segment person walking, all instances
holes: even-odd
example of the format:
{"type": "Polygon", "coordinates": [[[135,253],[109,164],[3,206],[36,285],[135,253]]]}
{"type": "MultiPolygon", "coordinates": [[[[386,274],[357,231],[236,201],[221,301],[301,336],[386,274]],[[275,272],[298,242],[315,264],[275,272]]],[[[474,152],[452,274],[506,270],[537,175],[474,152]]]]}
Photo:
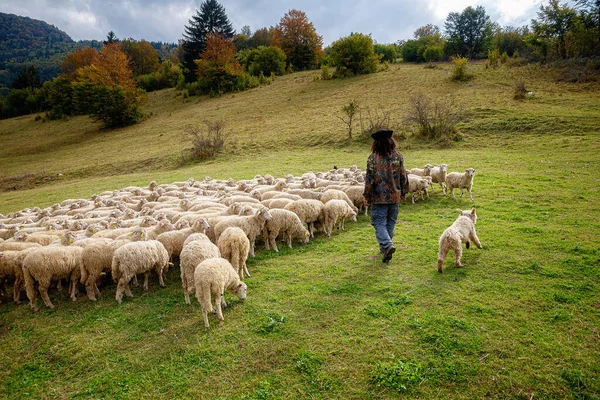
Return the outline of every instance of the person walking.
{"type": "Polygon", "coordinates": [[[372,152],[367,161],[364,196],[365,200],[365,206],[371,206],[371,223],[375,230],[375,235],[380,247],[380,251],[383,255],[382,262],[389,263],[396,249],[392,241],[399,208],[399,201],[404,199],[408,191],[408,179],[404,164],[403,156],[396,150],[397,144],[393,137],[393,130],[381,129],[371,134],[374,141],[372,145],[372,152]]]}

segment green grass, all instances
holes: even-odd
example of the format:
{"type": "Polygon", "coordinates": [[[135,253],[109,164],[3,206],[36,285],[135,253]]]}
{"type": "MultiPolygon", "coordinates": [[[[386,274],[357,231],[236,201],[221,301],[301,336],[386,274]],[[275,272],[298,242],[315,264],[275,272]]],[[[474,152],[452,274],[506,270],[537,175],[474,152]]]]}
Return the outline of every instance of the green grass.
{"type": "Polygon", "coordinates": [[[395,240],[398,250],[389,266],[373,258],[378,248],[367,216],[345,226],[347,230],[272,254],[261,249],[249,262],[248,297],[244,303],[229,296],[221,325],[210,314],[211,330],[204,331],[199,305],[185,306],[177,268],[170,270],[164,290],[152,278],[148,294],[138,288],[119,306],[114,299],[115,287],[102,287],[103,297],[95,304],[82,297],[72,303],[65,292],[50,293],[56,309],[33,312],[27,305],[1,304],[0,315],[0,398],[187,398],[262,399],[523,398],[597,399],[600,392],[600,274],[598,169],[600,161],[600,91],[597,87],[556,82],[536,67],[488,70],[476,65],[469,83],[451,83],[449,64],[432,70],[412,65],[394,65],[391,71],[340,81],[312,81],[312,73],[288,75],[268,86],[221,98],[184,101],[170,90],[152,94],[147,109],[153,113],[142,125],[103,133],[83,117],[61,122],[34,122],[31,116],[0,122],[0,170],[5,178],[31,173],[64,174],[31,190],[0,192],[0,213],[37,205],[46,206],[68,197],[88,197],[98,192],[156,180],[162,183],[207,176],[238,179],[268,173],[278,176],[352,165],[363,167],[369,152],[367,140],[346,144],[344,128],[335,117],[351,97],[375,107],[378,103],[398,110],[393,119],[399,123],[410,93],[421,90],[432,95],[455,95],[470,113],[460,128],[466,138],[449,149],[430,148],[413,138],[400,143],[408,167],[447,162],[453,172],[475,167],[474,200],[445,198],[437,188],[427,201],[401,205],[395,240]],[[238,139],[235,147],[213,161],[176,167],[183,146],[178,140],[186,124],[223,116],[238,139]],[[484,248],[464,250],[463,269],[453,268],[450,256],[443,275],[436,272],[437,239],[456,217],[456,208],[478,207],[477,231],[484,248]],[[521,102],[512,99],[514,81],[522,79],[535,96],[521,102]]]}

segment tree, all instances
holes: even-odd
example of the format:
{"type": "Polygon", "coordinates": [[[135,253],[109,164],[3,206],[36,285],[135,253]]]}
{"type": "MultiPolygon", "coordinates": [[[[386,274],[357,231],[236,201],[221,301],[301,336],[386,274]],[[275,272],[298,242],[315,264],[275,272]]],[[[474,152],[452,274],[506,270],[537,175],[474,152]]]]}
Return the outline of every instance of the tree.
{"type": "Polygon", "coordinates": [[[431,36],[424,36],[417,40],[408,40],[401,46],[400,53],[404,61],[411,62],[433,62],[442,60],[446,43],[438,33],[431,36]]]}
{"type": "Polygon", "coordinates": [[[379,55],[382,62],[387,62],[391,63],[398,57],[398,53],[395,46],[392,44],[374,44],[374,50],[375,54],[379,55]]]}
{"type": "Polygon", "coordinates": [[[107,38],[104,42],[105,45],[108,44],[118,43],[119,41],[119,40],[114,32],[112,30],[107,34],[107,38]]]}
{"type": "Polygon", "coordinates": [[[243,59],[243,62],[247,70],[251,75],[258,76],[262,74],[269,77],[272,73],[276,75],[284,75],[286,63],[286,55],[279,47],[273,46],[266,47],[264,46],[259,46],[258,48],[250,50],[243,59]]]}
{"type": "Polygon", "coordinates": [[[189,25],[185,26],[184,40],[182,44],[183,48],[183,55],[182,62],[184,74],[188,82],[192,82],[197,76],[195,72],[196,68],[195,60],[200,59],[200,54],[204,51],[205,43],[209,35],[213,33],[217,33],[225,38],[230,39],[234,37],[235,32],[226,14],[225,9],[217,0],[205,0],[201,5],[195,16],[189,20],[189,25]]]}
{"type": "Polygon", "coordinates": [[[596,55],[600,57],[600,0],[576,0],[576,5],[581,8],[587,11],[594,16],[597,32],[597,40],[596,55]]]}
{"type": "Polygon", "coordinates": [[[130,62],[130,66],[134,76],[138,76],[147,74],[157,71],[160,65],[158,55],[155,49],[151,46],[149,42],[142,40],[138,42],[132,39],[122,40],[121,44],[123,52],[128,56],[130,62]]]}
{"type": "Polygon", "coordinates": [[[532,20],[532,27],[535,34],[551,42],[554,42],[554,47],[559,58],[563,59],[567,57],[567,53],[566,40],[567,34],[572,27],[576,12],[565,4],[560,5],[558,0],[550,0],[548,6],[541,5],[537,14],[539,20],[532,20]]]}
{"type": "Polygon", "coordinates": [[[198,78],[202,90],[207,93],[213,92],[218,94],[226,92],[233,91],[236,87],[238,78],[243,75],[243,69],[240,63],[235,57],[235,46],[232,40],[225,37],[217,33],[210,33],[206,40],[204,50],[202,53],[200,59],[196,60],[198,78]]]}
{"type": "Polygon", "coordinates": [[[35,66],[32,65],[27,67],[22,68],[21,70],[14,80],[12,84],[12,89],[28,89],[32,92],[37,88],[41,87],[40,77],[36,70],[35,66]]]}
{"type": "Polygon", "coordinates": [[[267,28],[266,27],[258,29],[254,33],[251,37],[249,48],[258,48],[259,46],[263,46],[268,47],[272,45],[273,41],[275,27],[271,27],[267,28]]]}
{"type": "Polygon", "coordinates": [[[87,66],[91,65],[98,60],[99,55],[97,51],[89,46],[85,48],[76,50],[72,53],[66,55],[65,59],[61,65],[61,70],[64,75],[70,79],[74,79],[76,71],[81,68],[87,66]]]}
{"type": "Polygon", "coordinates": [[[74,111],[73,106],[73,90],[70,79],[65,76],[60,76],[50,81],[46,81],[39,91],[40,103],[50,119],[60,119],[67,115],[73,115],[74,111]]]}
{"type": "Polygon", "coordinates": [[[332,43],[329,58],[331,66],[336,67],[336,75],[342,76],[346,76],[371,73],[376,72],[379,60],[379,56],[375,55],[373,41],[370,36],[358,33],[356,33],[338,40],[332,43]]]}
{"type": "Polygon", "coordinates": [[[292,9],[281,19],[279,24],[275,27],[273,39],[273,44],[279,47],[285,52],[289,63],[296,71],[315,68],[323,54],[322,43],[322,37],[318,35],[314,26],[308,19],[305,13],[298,10],[292,9]]]}
{"type": "Polygon", "coordinates": [[[527,32],[527,27],[516,28],[511,26],[507,26],[503,28],[499,28],[495,30],[492,42],[494,48],[496,48],[500,54],[506,53],[509,57],[513,56],[515,52],[521,53],[525,46],[524,38],[527,32]]]}
{"type": "Polygon", "coordinates": [[[476,8],[468,7],[464,9],[462,13],[451,12],[448,16],[445,22],[445,30],[448,37],[447,51],[449,55],[459,55],[474,58],[486,54],[492,37],[493,27],[489,17],[482,6],[477,6],[476,8]]]}
{"type": "Polygon", "coordinates": [[[96,62],[91,65],[79,69],[76,74],[76,79],[73,84],[74,94],[74,104],[79,112],[91,115],[94,119],[103,123],[104,127],[109,128],[125,126],[135,123],[142,117],[138,107],[143,98],[142,94],[136,87],[132,77],[132,72],[128,64],[128,59],[119,44],[113,43],[103,47],[96,62]]]}
{"type": "Polygon", "coordinates": [[[422,38],[422,37],[429,36],[440,35],[440,30],[438,26],[436,25],[431,24],[427,24],[427,25],[421,27],[414,31],[414,38],[418,40],[422,38]]]}

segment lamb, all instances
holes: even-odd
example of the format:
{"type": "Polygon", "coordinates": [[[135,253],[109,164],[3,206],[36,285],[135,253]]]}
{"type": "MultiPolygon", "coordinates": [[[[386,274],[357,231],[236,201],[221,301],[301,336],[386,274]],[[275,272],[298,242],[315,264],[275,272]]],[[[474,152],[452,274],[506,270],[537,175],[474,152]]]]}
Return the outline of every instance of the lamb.
{"type": "Polygon", "coordinates": [[[427,193],[427,188],[430,182],[429,177],[423,177],[412,174],[408,174],[408,179],[409,187],[408,191],[411,195],[412,204],[416,203],[415,202],[415,195],[416,193],[420,194],[422,200],[423,198],[423,192],[427,193]]]}
{"type": "Polygon", "coordinates": [[[224,297],[224,292],[227,290],[235,294],[242,300],[246,299],[247,285],[241,281],[238,274],[233,267],[227,260],[220,258],[210,258],[200,263],[195,270],[194,277],[196,292],[196,297],[201,305],[205,328],[209,329],[208,312],[213,312],[213,304],[210,296],[214,296],[214,306],[219,320],[223,321],[222,307],[227,307],[224,297]]]}
{"type": "Polygon", "coordinates": [[[248,216],[239,216],[219,222],[214,226],[214,232],[216,243],[220,235],[225,229],[231,226],[236,226],[241,228],[247,235],[250,241],[250,255],[254,256],[254,250],[256,237],[262,232],[266,221],[271,220],[272,218],[268,208],[262,208],[255,211],[254,215],[248,216]]]}
{"type": "Polygon", "coordinates": [[[423,169],[417,168],[413,168],[407,171],[410,174],[416,175],[424,177],[425,176],[429,176],[432,168],[434,167],[430,164],[426,164],[423,169]]]}
{"type": "Polygon", "coordinates": [[[302,223],[306,223],[310,237],[314,237],[314,225],[316,221],[324,222],[324,217],[323,213],[324,205],[321,201],[309,199],[301,199],[293,202],[286,206],[284,209],[294,212],[299,218],[302,223]]]}
{"type": "Polygon", "coordinates": [[[83,264],[82,265],[80,282],[85,285],[88,298],[92,301],[97,301],[96,296],[101,294],[97,286],[98,279],[103,272],[107,273],[111,271],[113,255],[116,250],[124,244],[131,243],[127,240],[96,240],[83,248],[82,257],[83,264]]]}
{"type": "Polygon", "coordinates": [[[463,267],[461,262],[462,250],[462,242],[466,243],[466,247],[469,248],[469,241],[472,241],[480,250],[482,246],[475,231],[475,226],[477,219],[475,207],[470,210],[465,210],[461,211],[459,216],[450,227],[445,230],[440,237],[439,242],[438,260],[437,263],[439,273],[443,273],[443,265],[446,257],[449,250],[454,250],[455,254],[455,266],[458,268],[463,267]]]}
{"type": "Polygon", "coordinates": [[[273,198],[275,199],[268,200],[268,207],[271,209],[283,209],[289,204],[293,202],[294,200],[289,199],[285,198],[273,198]]]}
{"type": "Polygon", "coordinates": [[[219,238],[218,247],[222,257],[229,261],[237,272],[241,279],[245,276],[250,277],[246,264],[249,253],[250,243],[244,231],[237,227],[228,227],[219,238]]]}
{"type": "Polygon", "coordinates": [[[34,247],[19,251],[8,251],[0,252],[0,288],[3,287],[4,280],[9,279],[14,279],[13,292],[13,299],[16,304],[20,304],[20,289],[23,282],[23,276],[22,263],[25,257],[31,252],[36,250],[34,247]]]}
{"type": "Polygon", "coordinates": [[[276,242],[277,236],[282,233],[287,242],[289,248],[292,248],[292,238],[299,238],[304,244],[308,243],[310,235],[309,231],[304,226],[300,218],[295,212],[285,209],[273,209],[271,212],[272,219],[266,222],[263,231],[263,235],[266,248],[269,251],[271,246],[277,253],[279,251],[276,242]]]}
{"type": "Polygon", "coordinates": [[[446,178],[447,170],[447,164],[440,164],[439,167],[435,167],[431,168],[430,173],[430,175],[432,179],[432,183],[439,183],[442,189],[444,195],[446,195],[445,178],[446,178]]]}
{"type": "Polygon", "coordinates": [[[356,212],[351,208],[349,206],[346,201],[333,199],[327,202],[324,207],[323,211],[324,217],[324,225],[326,233],[330,237],[333,229],[336,225],[344,231],[344,223],[347,218],[351,218],[356,222],[356,212]]]}
{"type": "Polygon", "coordinates": [[[322,193],[321,192],[317,192],[310,189],[289,189],[285,191],[287,192],[286,193],[294,194],[299,196],[305,199],[310,199],[319,200],[322,195],[322,193]]]}
{"type": "Polygon", "coordinates": [[[454,188],[459,188],[461,191],[461,198],[464,193],[464,189],[467,189],[471,201],[473,201],[472,190],[473,179],[475,173],[475,169],[471,168],[467,168],[464,173],[453,172],[446,175],[446,179],[445,180],[447,188],[451,193],[453,198],[455,198],[454,193],[454,188]]]}
{"type": "Polygon", "coordinates": [[[191,304],[190,299],[190,294],[194,292],[195,285],[194,282],[194,272],[197,266],[203,261],[210,258],[215,258],[222,257],[219,248],[209,240],[208,236],[201,234],[192,234],[186,242],[181,252],[180,259],[180,263],[182,286],[186,304],[191,304]]]}
{"type": "Polygon", "coordinates": [[[48,289],[52,280],[59,280],[65,278],[70,279],[70,296],[73,301],[76,301],[77,287],[77,282],[80,277],[80,273],[82,266],[82,248],[75,246],[47,246],[34,250],[26,256],[23,261],[23,272],[26,292],[33,310],[38,311],[36,300],[37,294],[33,282],[38,281],[40,295],[47,307],[54,308],[48,296],[48,289]]]}
{"type": "Polygon", "coordinates": [[[164,232],[157,236],[156,240],[160,241],[164,246],[169,254],[169,258],[178,257],[182,251],[184,242],[187,237],[193,233],[205,233],[210,227],[205,219],[199,218],[193,223],[192,227],[179,230],[164,232]]]}
{"type": "Polygon", "coordinates": [[[113,280],[118,282],[116,294],[116,299],[119,304],[122,302],[123,292],[129,297],[133,297],[129,285],[130,280],[136,275],[140,273],[144,273],[144,279],[143,290],[148,291],[148,279],[150,271],[153,270],[157,273],[161,287],[165,286],[163,279],[163,269],[166,268],[169,261],[169,257],[167,251],[159,241],[152,240],[127,243],[115,250],[112,261],[111,270],[113,280]]]}
{"type": "Polygon", "coordinates": [[[363,209],[366,216],[369,208],[365,206],[364,189],[364,185],[356,185],[354,186],[350,186],[342,189],[353,203],[353,204],[359,211],[363,209]]]}
{"type": "Polygon", "coordinates": [[[329,201],[333,199],[344,200],[350,207],[355,213],[359,211],[358,210],[350,199],[345,192],[335,189],[326,189],[323,193],[320,199],[321,202],[325,204],[329,201]]]}

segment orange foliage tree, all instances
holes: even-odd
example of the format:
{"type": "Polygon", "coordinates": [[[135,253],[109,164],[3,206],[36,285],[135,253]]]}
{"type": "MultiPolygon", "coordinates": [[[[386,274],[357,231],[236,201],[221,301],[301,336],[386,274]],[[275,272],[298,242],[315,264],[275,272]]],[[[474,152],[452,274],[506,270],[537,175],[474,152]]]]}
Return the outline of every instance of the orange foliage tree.
{"type": "Polygon", "coordinates": [[[128,57],[122,50],[120,44],[112,43],[104,46],[101,51],[96,62],[88,66],[78,69],[76,73],[76,78],[73,84],[74,92],[74,103],[80,112],[89,114],[96,120],[102,122],[105,127],[109,128],[129,125],[135,123],[142,117],[138,107],[139,103],[143,100],[143,93],[137,88],[133,79],[128,57]]]}
{"type": "Polygon", "coordinates": [[[125,54],[129,57],[130,62],[130,66],[134,75],[134,76],[145,75],[157,71],[160,65],[157,51],[152,46],[150,43],[144,40],[138,41],[128,39],[121,42],[121,45],[125,54]]]}
{"type": "Polygon", "coordinates": [[[91,65],[97,61],[99,56],[98,52],[94,49],[90,47],[86,47],[88,48],[79,49],[67,55],[61,65],[61,71],[66,77],[70,79],[74,79],[76,71],[81,68],[87,66],[91,65]]]}
{"type": "Polygon", "coordinates": [[[216,33],[211,33],[207,38],[204,49],[199,60],[195,60],[197,67],[197,73],[202,91],[207,92],[222,93],[232,91],[236,89],[240,78],[243,77],[244,72],[241,65],[235,56],[236,52],[235,45],[232,40],[216,33]]]}
{"type": "Polygon", "coordinates": [[[318,35],[314,26],[308,19],[306,13],[298,10],[292,9],[280,20],[273,33],[273,44],[279,47],[285,52],[288,62],[296,70],[304,70],[314,68],[318,65],[323,54],[322,43],[322,37],[318,35]]]}

